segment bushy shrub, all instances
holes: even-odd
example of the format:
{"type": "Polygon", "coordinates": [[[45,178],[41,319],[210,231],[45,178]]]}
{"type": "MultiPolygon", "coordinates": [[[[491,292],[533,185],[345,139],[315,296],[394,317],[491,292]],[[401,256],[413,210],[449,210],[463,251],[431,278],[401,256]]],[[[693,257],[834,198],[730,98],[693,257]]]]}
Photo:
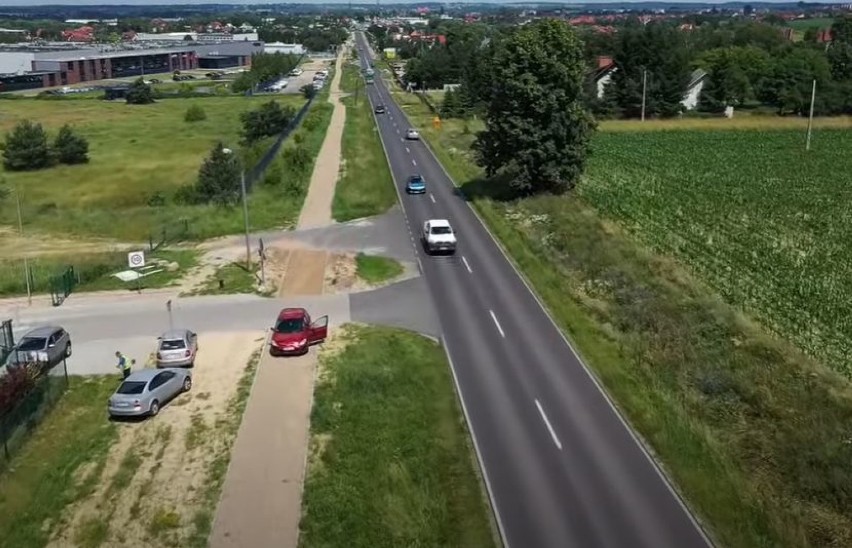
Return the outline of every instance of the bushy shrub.
{"type": "Polygon", "coordinates": [[[88,154],[88,143],[86,139],[75,133],[71,127],[66,124],[60,130],[54,142],[54,152],[57,160],[61,163],[70,165],[87,163],[89,161],[88,154]]]}
{"type": "Polygon", "coordinates": [[[192,122],[202,121],[207,118],[206,113],[203,108],[199,105],[193,103],[186,111],[184,117],[185,122],[191,123],[192,122]]]}
{"type": "Polygon", "coordinates": [[[0,416],[4,416],[14,408],[35,386],[40,373],[38,365],[29,365],[25,365],[8,367],[5,375],[0,378],[0,416]]]}

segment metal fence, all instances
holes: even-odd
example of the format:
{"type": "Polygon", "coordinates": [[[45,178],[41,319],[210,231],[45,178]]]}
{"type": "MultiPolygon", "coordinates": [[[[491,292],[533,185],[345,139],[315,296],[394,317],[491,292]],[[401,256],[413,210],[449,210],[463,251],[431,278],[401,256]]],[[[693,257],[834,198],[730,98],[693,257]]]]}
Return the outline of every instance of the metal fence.
{"type": "Polygon", "coordinates": [[[0,414],[0,441],[3,447],[2,458],[0,462],[4,467],[36,427],[47,415],[67,389],[69,383],[66,364],[64,360],[47,372],[39,376],[30,390],[7,411],[0,414]]]}
{"type": "Polygon", "coordinates": [[[283,143],[299,125],[304,117],[307,113],[317,94],[314,94],[300,109],[281,134],[277,138],[256,164],[249,170],[245,174],[246,191],[250,192],[254,185],[263,175],[278,154],[283,143]]]}
{"type": "Polygon", "coordinates": [[[14,336],[11,319],[7,319],[0,324],[0,366],[5,363],[6,359],[11,353],[15,345],[14,336]]]}
{"type": "Polygon", "coordinates": [[[77,283],[78,279],[73,266],[67,266],[64,270],[57,275],[51,278],[50,285],[51,298],[53,306],[58,306],[62,304],[66,298],[70,295],[77,283]]]}
{"type": "Polygon", "coordinates": [[[149,249],[152,253],[167,243],[174,243],[186,240],[190,235],[190,225],[188,219],[184,218],[161,226],[159,230],[149,234],[149,249]]]}

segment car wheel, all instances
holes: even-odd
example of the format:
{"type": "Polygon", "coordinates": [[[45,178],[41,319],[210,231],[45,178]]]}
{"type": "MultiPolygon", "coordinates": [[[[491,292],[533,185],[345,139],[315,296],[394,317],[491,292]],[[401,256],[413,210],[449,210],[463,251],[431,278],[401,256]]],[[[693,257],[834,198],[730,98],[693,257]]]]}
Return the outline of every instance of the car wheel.
{"type": "Polygon", "coordinates": [[[188,376],[184,379],[183,384],[183,392],[187,392],[191,390],[192,384],[192,382],[191,377],[188,376]]]}
{"type": "Polygon", "coordinates": [[[70,341],[66,346],[64,356],[65,354],[65,358],[71,357],[72,353],[72,346],[70,341]]]}
{"type": "Polygon", "coordinates": [[[158,414],[159,410],[159,402],[155,399],[151,404],[149,411],[150,416],[155,416],[158,414]]]}

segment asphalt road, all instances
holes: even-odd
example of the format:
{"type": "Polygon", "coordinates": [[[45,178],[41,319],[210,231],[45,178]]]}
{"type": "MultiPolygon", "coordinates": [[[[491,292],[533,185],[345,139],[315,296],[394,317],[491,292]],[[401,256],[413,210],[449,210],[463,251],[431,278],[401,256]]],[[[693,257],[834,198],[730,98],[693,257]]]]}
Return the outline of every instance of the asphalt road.
{"type": "MultiPolygon", "coordinates": [[[[424,142],[403,140],[409,123],[379,77],[366,93],[372,105],[385,104],[389,111],[376,119],[427,284],[430,290],[446,345],[504,543],[515,548],[621,547],[682,548],[710,546],[708,539],[610,401],[467,203],[456,194],[452,182],[424,142]],[[453,257],[427,257],[418,242],[421,223],[430,218],[448,218],[457,232],[459,248],[453,257]],[[423,175],[429,187],[426,195],[405,196],[405,179],[414,172],[423,175]]],[[[358,32],[359,57],[365,69],[369,52],[364,36],[358,32]]]]}

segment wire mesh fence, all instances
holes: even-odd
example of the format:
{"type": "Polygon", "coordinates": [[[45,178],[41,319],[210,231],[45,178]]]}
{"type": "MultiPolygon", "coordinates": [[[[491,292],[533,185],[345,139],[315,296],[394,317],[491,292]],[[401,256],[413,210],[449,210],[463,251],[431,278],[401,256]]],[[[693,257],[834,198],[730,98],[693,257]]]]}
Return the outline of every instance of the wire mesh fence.
{"type": "Polygon", "coordinates": [[[16,371],[7,371],[0,379],[0,441],[2,448],[0,463],[4,468],[16,452],[32,432],[54,407],[68,387],[67,363],[63,360],[48,370],[36,364],[30,364],[16,368],[16,371]]]}

